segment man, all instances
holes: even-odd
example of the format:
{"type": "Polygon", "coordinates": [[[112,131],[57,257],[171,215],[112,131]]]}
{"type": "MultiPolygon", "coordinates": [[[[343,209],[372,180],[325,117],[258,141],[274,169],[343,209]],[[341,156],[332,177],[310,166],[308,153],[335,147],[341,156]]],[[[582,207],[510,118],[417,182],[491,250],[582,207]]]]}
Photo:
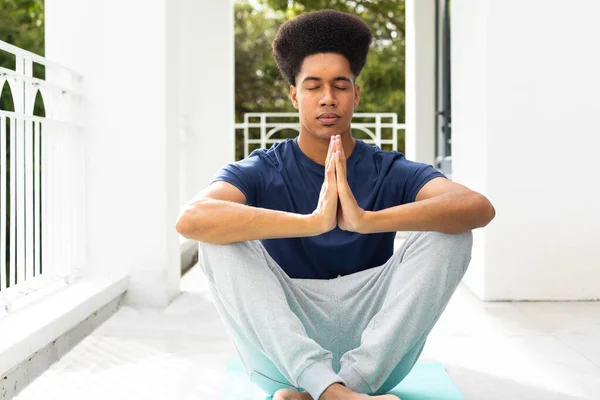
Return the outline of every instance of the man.
{"type": "Polygon", "coordinates": [[[248,158],[221,168],[213,183],[192,200],[177,220],[177,230],[184,236],[201,242],[201,266],[208,278],[217,307],[250,379],[276,400],[320,400],[378,398],[385,400],[399,399],[393,395],[384,395],[408,374],[421,353],[427,337],[462,278],[470,260],[473,229],[487,225],[496,213],[487,198],[449,180],[429,165],[409,161],[399,152],[385,152],[352,137],[350,126],[352,115],[360,100],[360,88],[355,82],[365,62],[372,35],[363,21],[354,16],[329,10],[303,14],[282,25],[272,46],[280,71],[290,84],[290,97],[300,116],[300,136],[252,153],[248,158]],[[392,251],[396,231],[414,231],[397,252],[392,251]]]}

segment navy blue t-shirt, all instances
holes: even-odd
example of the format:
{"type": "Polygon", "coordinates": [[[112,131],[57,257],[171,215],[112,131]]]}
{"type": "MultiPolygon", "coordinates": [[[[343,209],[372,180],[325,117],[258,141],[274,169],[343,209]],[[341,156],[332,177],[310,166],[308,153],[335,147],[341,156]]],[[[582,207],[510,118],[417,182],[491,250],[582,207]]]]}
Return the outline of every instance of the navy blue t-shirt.
{"type": "MultiPolygon", "coordinates": [[[[245,159],[225,166],[215,176],[214,181],[225,181],[237,187],[246,196],[246,205],[301,214],[310,214],[315,210],[324,178],[324,167],[308,158],[300,149],[295,138],[274,144],[270,149],[255,150],[245,159]]],[[[263,246],[290,278],[330,279],[364,270],[384,264],[392,256],[395,232],[370,234],[362,234],[344,231],[337,227],[331,231],[314,237],[271,239],[262,240],[263,246]]],[[[376,211],[415,201],[418,191],[431,179],[445,176],[430,165],[409,161],[399,152],[388,152],[357,139],[355,146],[347,161],[347,181],[359,205],[363,210],[376,211]]]]}

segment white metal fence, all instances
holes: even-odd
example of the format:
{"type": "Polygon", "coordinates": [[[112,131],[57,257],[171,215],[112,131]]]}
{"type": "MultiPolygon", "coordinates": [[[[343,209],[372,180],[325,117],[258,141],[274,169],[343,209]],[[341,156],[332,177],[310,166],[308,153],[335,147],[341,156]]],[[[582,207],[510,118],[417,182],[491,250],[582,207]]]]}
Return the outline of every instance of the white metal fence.
{"type": "MultiPolygon", "coordinates": [[[[266,113],[244,113],[244,123],[235,123],[235,129],[243,131],[244,149],[244,158],[255,148],[265,148],[272,144],[297,135],[299,131],[298,113],[266,113]]],[[[354,113],[352,123],[353,136],[362,139],[367,143],[374,144],[385,150],[398,150],[398,133],[405,130],[405,124],[398,124],[396,113],[354,113]]]]}
{"type": "Polygon", "coordinates": [[[5,105],[13,103],[14,109],[0,109],[0,316],[10,311],[16,301],[33,292],[68,283],[84,260],[85,232],[85,145],[81,119],[81,76],[66,68],[48,61],[42,57],[0,41],[0,98],[5,105]],[[35,100],[43,112],[34,115],[35,100]],[[33,72],[43,70],[42,76],[33,72]]]}

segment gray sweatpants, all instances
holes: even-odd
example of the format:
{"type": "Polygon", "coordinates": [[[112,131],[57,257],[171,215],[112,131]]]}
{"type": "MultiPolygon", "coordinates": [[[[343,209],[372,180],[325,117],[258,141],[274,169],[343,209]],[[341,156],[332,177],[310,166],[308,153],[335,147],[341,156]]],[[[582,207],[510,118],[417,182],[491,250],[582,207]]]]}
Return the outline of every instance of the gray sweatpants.
{"type": "Polygon", "coordinates": [[[291,279],[270,256],[259,241],[243,242],[226,245],[200,244],[200,265],[208,279],[217,309],[233,341],[245,370],[252,381],[269,395],[284,387],[307,391],[316,400],[329,385],[338,382],[359,393],[372,394],[385,393],[398,384],[411,370],[421,353],[428,335],[441,314],[465,273],[471,257],[472,235],[471,231],[457,235],[432,232],[412,233],[403,244],[384,265],[330,280],[304,279],[291,279]]]}

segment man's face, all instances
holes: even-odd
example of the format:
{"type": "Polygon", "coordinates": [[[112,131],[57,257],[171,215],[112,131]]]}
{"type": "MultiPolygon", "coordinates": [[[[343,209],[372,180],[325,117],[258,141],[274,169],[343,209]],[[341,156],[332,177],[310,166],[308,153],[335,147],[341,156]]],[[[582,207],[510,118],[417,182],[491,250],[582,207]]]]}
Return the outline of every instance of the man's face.
{"type": "Polygon", "coordinates": [[[329,139],[332,135],[342,134],[349,131],[353,112],[360,102],[360,87],[354,84],[354,77],[351,71],[349,62],[344,56],[334,53],[320,53],[306,57],[296,78],[296,86],[290,86],[290,94],[294,107],[299,110],[301,129],[321,139],[329,139]]]}

